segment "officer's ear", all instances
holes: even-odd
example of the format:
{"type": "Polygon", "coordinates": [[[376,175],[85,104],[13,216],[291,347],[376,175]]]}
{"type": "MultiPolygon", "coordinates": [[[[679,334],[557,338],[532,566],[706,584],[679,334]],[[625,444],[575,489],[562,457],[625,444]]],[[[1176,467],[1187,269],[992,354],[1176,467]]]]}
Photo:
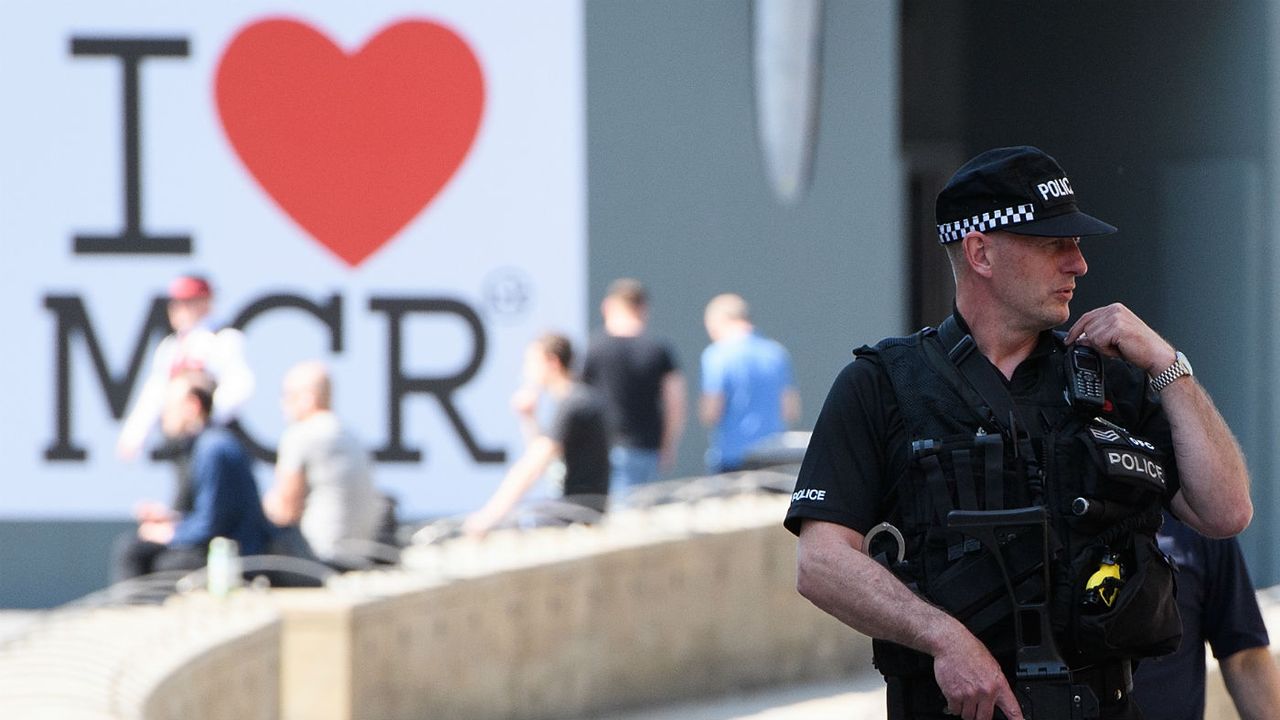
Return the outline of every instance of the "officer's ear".
{"type": "Polygon", "coordinates": [[[994,238],[981,232],[972,231],[963,236],[962,242],[966,264],[971,271],[982,277],[990,278],[992,274],[992,251],[994,244],[994,238]]]}

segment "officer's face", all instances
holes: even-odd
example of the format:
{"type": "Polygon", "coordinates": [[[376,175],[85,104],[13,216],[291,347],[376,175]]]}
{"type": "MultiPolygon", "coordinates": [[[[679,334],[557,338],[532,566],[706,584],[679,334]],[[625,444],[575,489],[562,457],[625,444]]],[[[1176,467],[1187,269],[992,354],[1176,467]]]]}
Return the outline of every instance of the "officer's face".
{"type": "Polygon", "coordinates": [[[1079,238],[1049,238],[1028,236],[1004,232],[988,234],[995,241],[991,250],[993,286],[997,297],[1016,317],[1025,322],[1025,329],[1037,331],[1055,327],[1067,321],[1070,315],[1069,305],[1074,293],[1076,278],[1085,274],[1088,268],[1079,247],[1079,238]]]}

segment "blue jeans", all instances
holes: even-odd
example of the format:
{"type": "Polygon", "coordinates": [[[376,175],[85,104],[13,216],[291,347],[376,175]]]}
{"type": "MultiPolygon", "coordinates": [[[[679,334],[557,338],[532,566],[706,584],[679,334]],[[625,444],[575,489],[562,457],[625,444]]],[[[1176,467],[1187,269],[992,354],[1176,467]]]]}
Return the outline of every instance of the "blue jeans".
{"type": "Polygon", "coordinates": [[[611,474],[609,492],[612,497],[622,497],[634,487],[646,484],[657,480],[659,476],[659,451],[654,450],[621,446],[613,446],[610,451],[611,474]]]}

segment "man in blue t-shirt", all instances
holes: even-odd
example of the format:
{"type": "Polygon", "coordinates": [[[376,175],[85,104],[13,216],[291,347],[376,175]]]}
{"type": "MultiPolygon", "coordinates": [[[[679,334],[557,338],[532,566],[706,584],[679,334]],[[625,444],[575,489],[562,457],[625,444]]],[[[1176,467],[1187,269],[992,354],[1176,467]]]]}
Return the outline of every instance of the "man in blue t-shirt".
{"type": "Polygon", "coordinates": [[[1280,702],[1280,673],[1270,653],[1268,633],[1260,612],[1252,582],[1235,538],[1209,540],[1166,513],[1164,525],[1158,537],[1160,547],[1178,565],[1177,598],[1184,629],[1181,647],[1171,655],[1142,661],[1134,675],[1134,696],[1146,720],[1203,720],[1205,709],[1206,641],[1219,661],[1224,680],[1242,720],[1261,720],[1274,717],[1280,702]]]}
{"type": "Polygon", "coordinates": [[[762,440],[781,432],[799,417],[799,396],[793,381],[789,354],[781,344],[757,334],[751,322],[747,303],[737,294],[722,294],[712,299],[705,311],[704,322],[712,344],[705,349],[701,357],[702,391],[699,414],[703,424],[711,429],[711,442],[707,457],[707,466],[713,472],[726,472],[739,469],[751,448],[762,440]]]}

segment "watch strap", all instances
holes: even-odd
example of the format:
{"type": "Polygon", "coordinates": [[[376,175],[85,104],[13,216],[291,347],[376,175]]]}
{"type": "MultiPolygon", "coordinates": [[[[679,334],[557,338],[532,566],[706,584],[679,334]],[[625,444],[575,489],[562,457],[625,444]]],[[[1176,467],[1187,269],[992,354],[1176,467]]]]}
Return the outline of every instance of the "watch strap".
{"type": "Polygon", "coordinates": [[[1181,352],[1177,352],[1174,363],[1157,375],[1151,378],[1151,386],[1152,390],[1158,393],[1176,380],[1185,376],[1192,375],[1191,367],[1181,352]]]}

